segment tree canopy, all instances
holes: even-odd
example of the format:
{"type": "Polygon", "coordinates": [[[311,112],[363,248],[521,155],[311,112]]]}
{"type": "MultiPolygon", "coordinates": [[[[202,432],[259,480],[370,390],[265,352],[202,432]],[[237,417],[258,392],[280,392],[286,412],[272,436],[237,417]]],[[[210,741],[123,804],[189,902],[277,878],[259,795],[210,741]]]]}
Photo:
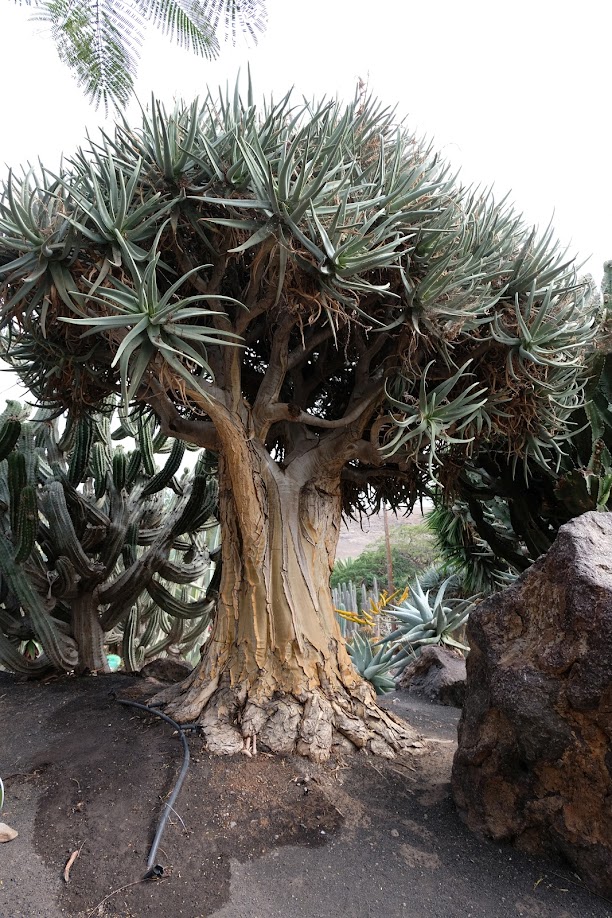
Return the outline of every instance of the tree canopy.
{"type": "Polygon", "coordinates": [[[281,466],[306,445],[347,432],[356,445],[344,464],[344,506],[348,512],[415,500],[433,474],[448,483],[466,457],[484,446],[519,461],[549,462],[566,434],[565,421],[583,398],[585,357],[596,336],[599,308],[588,283],[581,282],[548,230],[539,237],[506,202],[458,184],[447,165],[378,102],[361,98],[344,108],[336,102],[295,104],[289,96],[260,110],[237,94],[176,107],[170,114],[155,102],[138,129],[120,122],[113,137],[104,135],[66,161],[61,172],[10,174],[1,203],[3,325],[8,356],[30,390],[44,405],[80,412],[99,405],[107,394],[121,390],[127,403],[150,406],[171,429],[206,446],[220,446],[211,422],[228,410],[248,410],[248,424],[281,466]]]}

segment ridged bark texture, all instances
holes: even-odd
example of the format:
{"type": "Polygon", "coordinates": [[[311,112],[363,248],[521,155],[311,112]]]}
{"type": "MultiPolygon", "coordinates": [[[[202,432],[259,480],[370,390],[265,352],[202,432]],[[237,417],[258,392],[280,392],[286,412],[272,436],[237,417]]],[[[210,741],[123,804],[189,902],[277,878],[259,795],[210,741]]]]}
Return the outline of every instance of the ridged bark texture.
{"type": "Polygon", "coordinates": [[[405,724],[376,706],[374,690],[357,675],[347,653],[335,616],[329,584],[341,523],[340,480],[303,475],[306,466],[295,462],[290,469],[282,471],[255,445],[246,443],[237,462],[220,461],[220,501],[223,555],[223,570],[217,619],[202,662],[185,682],[157,696],[157,701],[170,702],[166,711],[181,722],[200,721],[210,751],[223,754],[256,750],[258,744],[278,753],[298,752],[318,762],[327,759],[334,748],[349,751],[362,748],[390,757],[412,744],[417,735],[405,724]]]}

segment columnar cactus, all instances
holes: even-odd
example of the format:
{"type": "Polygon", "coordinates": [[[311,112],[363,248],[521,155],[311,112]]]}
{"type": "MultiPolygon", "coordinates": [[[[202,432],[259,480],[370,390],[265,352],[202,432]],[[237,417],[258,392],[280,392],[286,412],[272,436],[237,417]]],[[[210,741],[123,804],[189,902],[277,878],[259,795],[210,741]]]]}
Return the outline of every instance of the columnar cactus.
{"type": "Polygon", "coordinates": [[[36,675],[49,669],[108,671],[105,644],[120,644],[127,669],[137,669],[146,658],[175,646],[191,649],[209,623],[216,583],[208,546],[217,539],[215,512],[217,490],[211,456],[201,455],[192,473],[185,472],[179,480],[175,477],[183,459],[184,443],[160,436],[150,415],[122,416],[119,427],[111,434],[112,400],[103,413],[69,419],[60,437],[57,420],[40,410],[31,420],[18,403],[10,402],[0,420],[0,664],[14,671],[36,675]],[[20,651],[21,642],[36,640],[44,650],[38,659],[28,660],[20,651]],[[127,453],[120,442],[132,437],[136,447],[127,453]],[[161,470],[156,467],[155,455],[168,453],[161,470]]]}

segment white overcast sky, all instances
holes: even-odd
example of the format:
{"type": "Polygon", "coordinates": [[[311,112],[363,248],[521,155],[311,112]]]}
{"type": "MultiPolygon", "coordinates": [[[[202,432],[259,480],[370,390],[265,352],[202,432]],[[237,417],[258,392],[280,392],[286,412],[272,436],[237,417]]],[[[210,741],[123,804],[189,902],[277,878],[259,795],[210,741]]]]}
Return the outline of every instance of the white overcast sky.
{"type": "MultiPolygon", "coordinates": [[[[460,172],[464,181],[494,186],[498,198],[510,190],[512,200],[527,219],[544,229],[552,218],[557,234],[600,283],[603,259],[612,258],[612,135],[610,61],[612,6],[608,0],[517,0],[503,4],[489,0],[380,0],[368,3],[357,0],[268,0],[269,29],[256,48],[223,46],[219,61],[208,62],[185,53],[151,31],[143,47],[136,92],[144,102],[152,92],[168,102],[176,95],[188,100],[205,91],[206,86],[234,81],[238,69],[250,63],[256,94],[273,92],[278,97],[292,86],[303,94],[352,96],[360,78],[384,101],[395,104],[417,133],[428,136],[460,172]]],[[[59,62],[42,25],[29,21],[31,10],[0,0],[1,74],[0,168],[40,160],[54,168],[62,151],[71,152],[104,117],[86,103],[71,76],[59,62]]],[[[17,398],[14,387],[5,394],[17,398]]]]}

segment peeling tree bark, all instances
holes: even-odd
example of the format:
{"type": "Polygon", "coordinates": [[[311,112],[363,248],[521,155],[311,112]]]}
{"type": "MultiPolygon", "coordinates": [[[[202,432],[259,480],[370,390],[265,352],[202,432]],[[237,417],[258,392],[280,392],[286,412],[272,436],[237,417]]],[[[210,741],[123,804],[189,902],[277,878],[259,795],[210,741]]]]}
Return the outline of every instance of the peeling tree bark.
{"type": "Polygon", "coordinates": [[[309,452],[282,470],[259,442],[238,435],[235,429],[233,440],[227,439],[220,460],[220,509],[222,534],[223,570],[216,622],[203,659],[187,681],[157,696],[157,702],[169,702],[167,712],[181,722],[200,721],[210,751],[223,754],[255,750],[258,743],[279,754],[295,751],[317,761],[326,760],[334,746],[352,750],[360,748],[391,757],[417,739],[411,728],[376,706],[373,689],[356,674],[346,650],[334,612],[329,582],[341,526],[341,499],[339,471],[330,476],[309,452]]]}

